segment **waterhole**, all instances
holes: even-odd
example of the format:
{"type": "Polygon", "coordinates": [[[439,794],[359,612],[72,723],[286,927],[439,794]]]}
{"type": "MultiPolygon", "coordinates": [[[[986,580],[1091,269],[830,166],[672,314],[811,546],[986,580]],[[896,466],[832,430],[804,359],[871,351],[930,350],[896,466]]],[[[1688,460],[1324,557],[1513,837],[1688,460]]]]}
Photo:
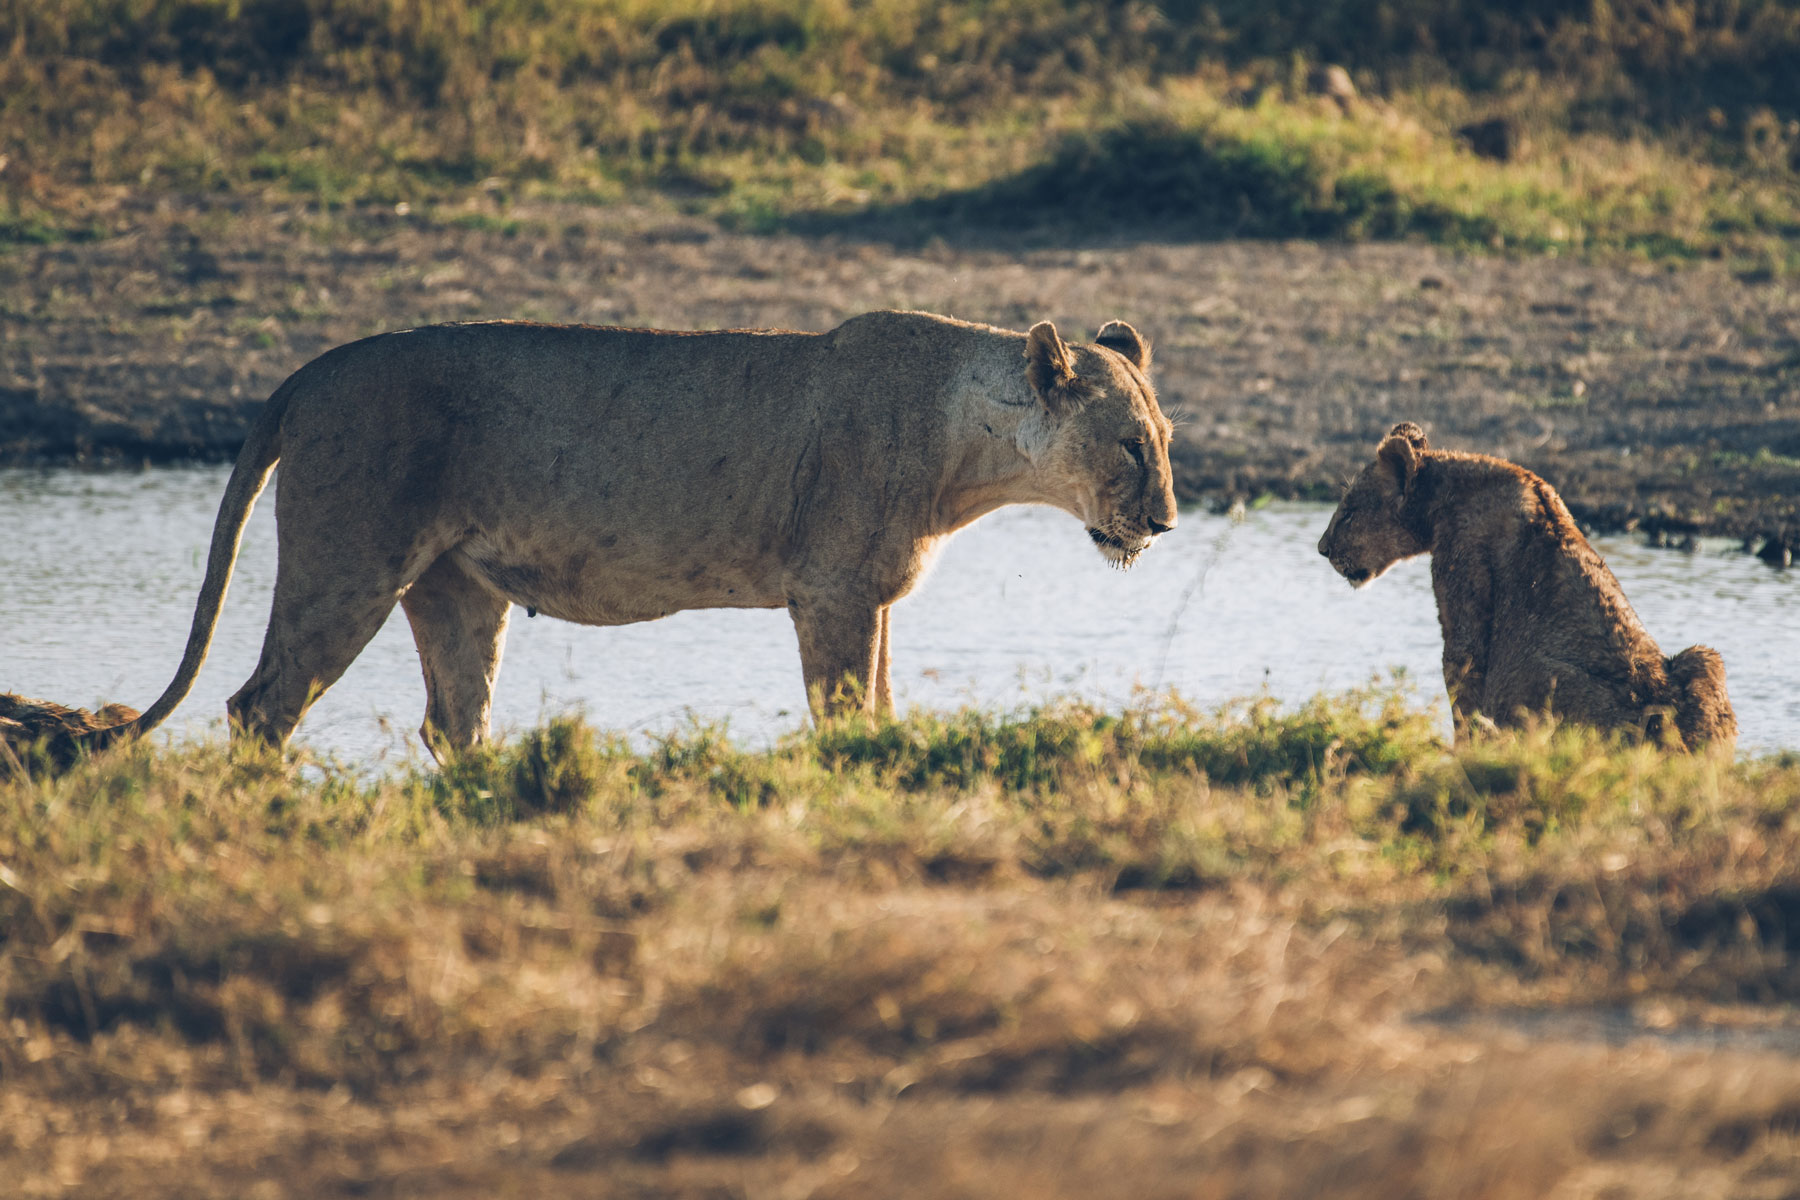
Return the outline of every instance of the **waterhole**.
{"type": "MultiPolygon", "coordinates": [[[[1352,590],[1315,552],[1330,510],[1322,506],[1275,504],[1234,519],[1191,511],[1127,573],[1108,568],[1077,521],[1050,508],[1005,508],[956,535],[922,584],[893,610],[893,679],[900,706],[1014,708],[1068,696],[1118,708],[1141,689],[1174,690],[1201,708],[1267,693],[1285,704],[1395,678],[1422,705],[1443,705],[1438,630],[1425,560],[1402,564],[1367,589],[1352,590]]],[[[146,708],[174,674],[186,636],[227,467],[124,473],[0,470],[0,689],[90,707],[109,700],[146,708]]],[[[494,725],[507,732],[574,710],[599,727],[655,735],[698,721],[723,724],[744,745],[763,745],[803,723],[804,698],[793,626],[784,611],[709,610],[616,628],[584,628],[514,609],[496,694],[494,725]]],[[[1773,570],[1721,543],[1690,554],[1646,548],[1627,537],[1595,541],[1665,653],[1702,641],[1723,654],[1745,752],[1800,747],[1800,623],[1789,617],[1800,575],[1773,570]]],[[[406,621],[399,610],[307,718],[296,736],[315,750],[371,765],[416,753],[425,690],[406,621]]],[[[221,730],[225,699],[247,678],[259,653],[275,571],[273,490],[257,505],[209,658],[194,690],[166,727],[176,738],[221,730]]]]}

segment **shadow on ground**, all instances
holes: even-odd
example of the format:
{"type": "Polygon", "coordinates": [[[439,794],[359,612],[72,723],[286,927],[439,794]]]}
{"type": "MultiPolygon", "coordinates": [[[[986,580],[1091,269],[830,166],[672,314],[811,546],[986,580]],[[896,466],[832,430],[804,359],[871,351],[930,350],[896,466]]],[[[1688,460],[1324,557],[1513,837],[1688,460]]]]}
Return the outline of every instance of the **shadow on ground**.
{"type": "Polygon", "coordinates": [[[984,185],[899,204],[874,206],[852,212],[808,212],[787,220],[785,230],[806,235],[835,235],[907,246],[935,240],[965,248],[1011,245],[1115,245],[1132,240],[1205,241],[1232,239],[1382,239],[1416,235],[1453,243],[1487,241],[1494,233],[1487,220],[1408,200],[1378,175],[1364,172],[1332,173],[1301,147],[1154,119],[1128,122],[1106,130],[1069,135],[1047,161],[984,185]]]}

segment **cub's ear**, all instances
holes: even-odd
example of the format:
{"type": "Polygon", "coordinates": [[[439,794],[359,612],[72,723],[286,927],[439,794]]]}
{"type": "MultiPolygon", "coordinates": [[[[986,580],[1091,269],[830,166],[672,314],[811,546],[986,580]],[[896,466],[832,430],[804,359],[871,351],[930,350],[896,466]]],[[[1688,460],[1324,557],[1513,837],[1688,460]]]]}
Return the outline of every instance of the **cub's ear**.
{"type": "Polygon", "coordinates": [[[1024,356],[1027,361],[1027,379],[1033,391],[1046,410],[1057,415],[1071,404],[1069,390],[1075,379],[1070,352],[1050,321],[1036,323],[1028,332],[1024,356]]]}
{"type": "Polygon", "coordinates": [[[1411,443],[1415,450],[1420,451],[1428,449],[1427,437],[1419,425],[1413,422],[1407,421],[1396,424],[1387,435],[1389,438],[1400,437],[1411,443]]]}
{"type": "Polygon", "coordinates": [[[1095,336],[1095,343],[1118,353],[1139,369],[1147,373],[1150,367],[1151,355],[1151,345],[1132,326],[1122,321],[1114,320],[1104,325],[1095,336]]]}
{"type": "Polygon", "coordinates": [[[1403,489],[1410,485],[1417,470],[1421,454],[1425,448],[1425,438],[1418,426],[1409,422],[1397,425],[1379,445],[1377,451],[1377,461],[1390,469],[1398,486],[1403,489]]]}

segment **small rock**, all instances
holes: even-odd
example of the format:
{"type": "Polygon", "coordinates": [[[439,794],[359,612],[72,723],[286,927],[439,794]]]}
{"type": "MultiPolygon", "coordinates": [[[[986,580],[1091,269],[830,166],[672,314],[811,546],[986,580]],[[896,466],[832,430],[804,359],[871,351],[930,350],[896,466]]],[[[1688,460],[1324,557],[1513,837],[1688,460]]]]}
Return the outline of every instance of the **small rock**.
{"type": "Polygon", "coordinates": [[[1322,64],[1314,67],[1308,75],[1307,86],[1309,93],[1325,97],[1336,103],[1341,110],[1347,113],[1354,105],[1358,97],[1357,90],[1348,72],[1344,67],[1334,64],[1322,64]]]}
{"type": "Polygon", "coordinates": [[[1455,133],[1478,156],[1500,162],[1508,162],[1524,153],[1527,144],[1522,131],[1515,121],[1505,116],[1461,126],[1455,133]]]}

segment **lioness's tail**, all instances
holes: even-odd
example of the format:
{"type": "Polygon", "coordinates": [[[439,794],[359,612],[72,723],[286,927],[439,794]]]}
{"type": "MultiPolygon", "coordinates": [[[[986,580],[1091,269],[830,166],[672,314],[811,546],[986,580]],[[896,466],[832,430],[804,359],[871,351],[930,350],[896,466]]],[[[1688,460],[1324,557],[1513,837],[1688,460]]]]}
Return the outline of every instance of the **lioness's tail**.
{"type": "Polygon", "coordinates": [[[1684,744],[1692,749],[1709,742],[1728,747],[1735,743],[1738,725],[1726,692],[1724,664],[1718,653],[1708,646],[1693,646],[1666,660],[1668,675],[1676,690],[1675,717],[1684,744]]]}
{"type": "Polygon", "coordinates": [[[172,682],[152,705],[135,719],[102,728],[83,739],[88,747],[96,750],[120,741],[132,740],[156,728],[186,697],[206,657],[235,564],[241,537],[252,509],[280,455],[280,425],[295,381],[291,378],[272,395],[250,429],[227,484],[213,530],[206,569],[182,661],[172,682]]]}

